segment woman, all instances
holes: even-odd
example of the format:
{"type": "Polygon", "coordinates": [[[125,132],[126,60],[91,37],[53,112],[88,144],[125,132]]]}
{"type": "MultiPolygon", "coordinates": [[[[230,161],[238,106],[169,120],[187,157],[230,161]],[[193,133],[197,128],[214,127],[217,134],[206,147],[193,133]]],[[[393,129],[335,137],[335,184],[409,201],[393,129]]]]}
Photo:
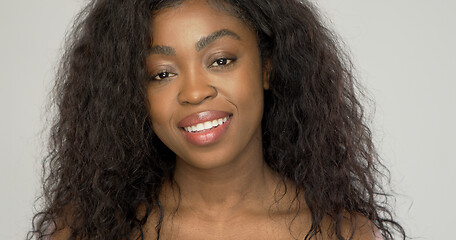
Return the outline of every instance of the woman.
{"type": "Polygon", "coordinates": [[[405,240],[403,228],[393,219],[380,183],[382,165],[378,161],[369,130],[364,123],[361,106],[356,97],[355,84],[347,59],[328,30],[322,25],[310,3],[293,0],[267,0],[231,1],[213,0],[149,1],[105,1],[92,2],[82,13],[62,62],[55,91],[58,116],[52,129],[50,154],[46,160],[48,172],[44,183],[45,209],[36,215],[29,238],[76,239],[392,239],[396,228],[405,240]]]}

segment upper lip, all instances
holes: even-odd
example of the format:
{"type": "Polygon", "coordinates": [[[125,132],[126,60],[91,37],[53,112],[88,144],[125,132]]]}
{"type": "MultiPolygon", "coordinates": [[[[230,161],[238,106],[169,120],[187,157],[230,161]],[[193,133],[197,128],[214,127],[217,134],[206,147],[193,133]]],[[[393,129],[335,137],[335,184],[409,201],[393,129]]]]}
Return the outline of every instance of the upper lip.
{"type": "Polygon", "coordinates": [[[178,127],[187,127],[195,125],[199,123],[203,123],[209,121],[211,121],[229,116],[231,114],[227,112],[222,111],[218,111],[210,110],[209,111],[205,111],[194,113],[189,115],[183,119],[178,123],[178,127]]]}

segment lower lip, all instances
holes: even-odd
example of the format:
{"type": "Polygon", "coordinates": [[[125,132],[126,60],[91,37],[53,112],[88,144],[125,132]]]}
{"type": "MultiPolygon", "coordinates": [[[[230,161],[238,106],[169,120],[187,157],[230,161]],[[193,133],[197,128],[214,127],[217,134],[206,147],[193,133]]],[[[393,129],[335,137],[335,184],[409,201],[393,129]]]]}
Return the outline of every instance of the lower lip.
{"type": "Polygon", "coordinates": [[[205,130],[198,132],[188,132],[183,129],[181,129],[182,132],[187,141],[192,144],[200,146],[204,146],[217,142],[226,132],[230,124],[231,120],[232,117],[230,116],[227,121],[223,123],[223,124],[211,129],[205,130]]]}

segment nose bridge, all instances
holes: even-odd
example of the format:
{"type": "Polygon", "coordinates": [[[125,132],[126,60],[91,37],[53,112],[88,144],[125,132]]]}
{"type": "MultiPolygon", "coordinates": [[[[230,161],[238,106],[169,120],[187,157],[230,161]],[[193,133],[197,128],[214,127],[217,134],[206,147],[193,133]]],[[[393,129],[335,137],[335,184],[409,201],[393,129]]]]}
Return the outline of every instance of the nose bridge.
{"type": "Polygon", "coordinates": [[[182,82],[180,91],[178,95],[178,99],[179,103],[184,104],[198,104],[217,95],[217,91],[215,87],[211,85],[210,80],[205,73],[204,69],[202,69],[196,66],[192,66],[187,69],[182,75],[182,82]]]}

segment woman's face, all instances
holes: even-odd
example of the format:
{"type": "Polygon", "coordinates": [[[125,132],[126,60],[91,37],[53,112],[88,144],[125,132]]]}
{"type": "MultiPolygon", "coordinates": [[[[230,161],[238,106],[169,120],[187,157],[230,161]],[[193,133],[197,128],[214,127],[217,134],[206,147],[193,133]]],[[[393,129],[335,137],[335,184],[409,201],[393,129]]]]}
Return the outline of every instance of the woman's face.
{"type": "Polygon", "coordinates": [[[225,165],[237,159],[249,159],[262,156],[261,133],[261,121],[263,110],[263,91],[268,85],[262,70],[256,35],[250,28],[239,19],[217,10],[210,6],[205,1],[189,0],[178,6],[161,10],[154,17],[152,23],[151,46],[146,62],[150,78],[147,91],[153,128],[157,136],[177,155],[177,159],[197,168],[209,169],[225,165]]]}

